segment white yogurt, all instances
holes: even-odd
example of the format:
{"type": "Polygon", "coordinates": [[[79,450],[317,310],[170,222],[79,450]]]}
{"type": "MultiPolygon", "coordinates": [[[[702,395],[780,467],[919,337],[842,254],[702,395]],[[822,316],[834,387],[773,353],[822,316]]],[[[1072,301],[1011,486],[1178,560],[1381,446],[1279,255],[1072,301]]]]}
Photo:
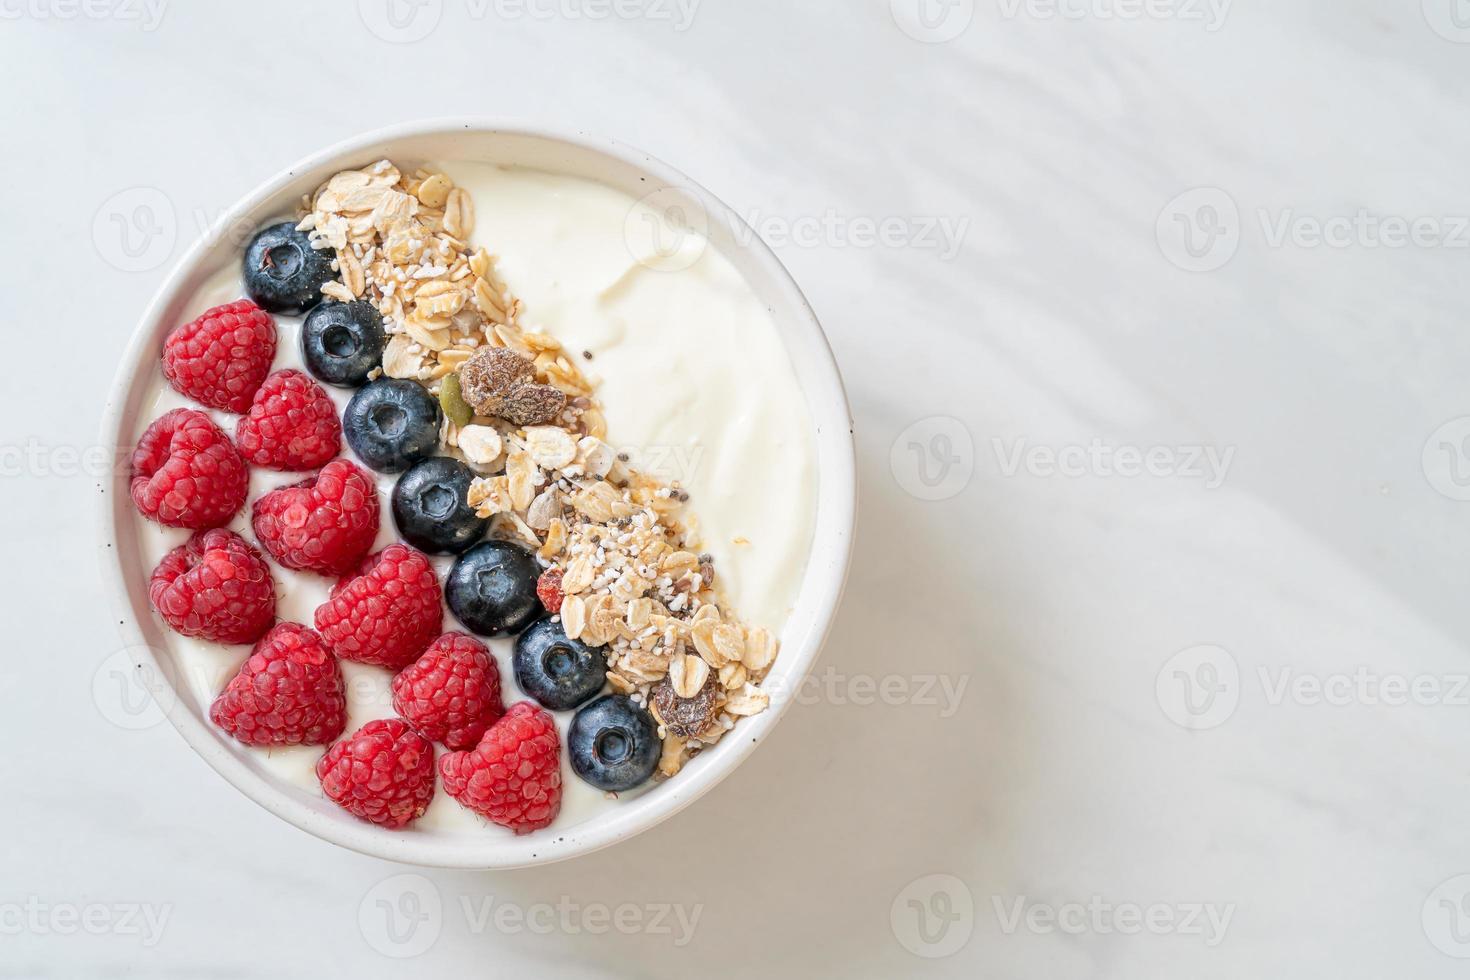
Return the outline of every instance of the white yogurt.
{"type": "MultiPolygon", "coordinates": [[[[697,238],[684,243],[698,259],[680,271],[660,271],[638,263],[625,240],[626,221],[645,207],[619,191],[578,178],[471,163],[439,164],[474,200],[477,218],[473,241],[499,257],[498,273],[527,307],[521,322],[547,330],[575,353],[590,350],[594,359],[579,361],[584,373],[598,380],[611,443],[660,476],[676,479],[690,492],[704,551],[714,554],[719,586],[741,619],[780,632],[796,596],[811,544],[815,505],[814,454],[806,405],[772,320],[731,264],[697,238]]],[[[194,698],[208,705],[237,671],[249,648],[203,642],[167,633],[194,698]]],[[[371,719],[392,717],[388,670],[344,661],[350,732],[371,719]]],[[[314,609],[329,595],[330,579],[273,565],[281,619],[312,625],[314,609]]],[[[313,771],[323,747],[256,748],[235,746],[267,771],[313,796],[322,795],[313,771]]],[[[483,820],[440,791],[415,827],[418,832],[510,833],[483,820]]],[[[581,823],[616,802],[573,775],[563,753],[563,809],[548,832],[581,823]]],[[[137,516],[147,575],[167,551],[187,540],[188,532],[162,527],[137,516]]],[[[232,263],[206,283],[189,307],[196,312],[243,296],[237,266],[232,263]]],[[[276,316],[280,339],[273,369],[303,367],[299,344],[301,318],[276,316]]],[[[498,663],[506,704],[522,698],[511,669],[511,639],[486,640],[498,663]]],[[[169,388],[159,371],[153,407],[135,434],[172,407],[200,408],[169,388]]],[[[305,475],[252,468],[250,501],[269,489],[300,481],[305,475]]],[[[383,517],[375,550],[397,540],[387,502],[395,476],[377,475],[383,517]]],[[[229,527],[252,541],[247,509],[229,527]]],[[[232,435],[238,417],[210,410],[216,422],[232,435]]],[[[340,409],[352,392],[327,387],[340,409]]],[[[573,713],[560,711],[555,718],[564,735],[573,713]]],[[[453,559],[434,559],[442,580],[453,559]]],[[[445,629],[460,628],[446,613],[445,629]]]]}

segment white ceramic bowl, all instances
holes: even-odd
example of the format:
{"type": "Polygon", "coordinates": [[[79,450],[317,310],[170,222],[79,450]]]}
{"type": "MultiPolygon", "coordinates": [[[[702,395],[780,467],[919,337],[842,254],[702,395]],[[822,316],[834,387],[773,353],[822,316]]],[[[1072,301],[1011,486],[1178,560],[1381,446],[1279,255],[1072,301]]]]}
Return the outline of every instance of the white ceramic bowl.
{"type": "MultiPolygon", "coordinates": [[[[301,162],[261,186],[221,218],[218,229],[256,229],[268,218],[291,212],[300,198],[334,173],[386,157],[399,160],[468,159],[522,166],[594,179],[639,199],[658,191],[660,206],[681,206],[707,218],[709,242],[733,263],[771,312],[805,394],[814,429],[819,477],[813,546],[796,602],[781,636],[781,651],[766,686],[773,691],[794,692],[813,666],[840,599],[849,558],[855,511],[855,474],[849,410],[834,359],[818,323],[798,287],[774,255],[730,209],[684,175],[644,153],[610,140],[537,128],[507,127],[480,119],[450,119],[401,125],[345,141],[301,162]]],[[[767,736],[794,699],[777,694],[767,712],[739,721],[738,738],[726,738],[694,758],[679,775],[576,826],[520,837],[494,832],[473,835],[385,830],[357,820],[329,802],[278,780],[236,749],[207,721],[208,704],[169,679],[181,676],[170,634],[151,611],[126,467],[121,467],[101,497],[104,578],[141,677],[173,725],[205,760],[247,796],[284,819],[321,838],[384,859],[431,866],[505,868],[557,861],[594,850],[644,831],[694,801],[731,772],[767,736]]],[[[185,306],[209,275],[239,259],[239,235],[215,234],[194,246],[167,278],[134,331],[104,412],[103,443],[129,448],[156,372],[165,333],[194,313],[185,306]]]]}

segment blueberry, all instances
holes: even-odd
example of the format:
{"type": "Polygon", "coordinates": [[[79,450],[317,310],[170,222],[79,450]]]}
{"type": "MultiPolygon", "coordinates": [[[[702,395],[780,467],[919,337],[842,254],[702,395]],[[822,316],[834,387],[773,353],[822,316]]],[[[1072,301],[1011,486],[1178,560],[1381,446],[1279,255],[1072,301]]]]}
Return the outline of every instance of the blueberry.
{"type": "Polygon", "coordinates": [[[292,222],[283,222],[263,229],[251,240],[245,252],[243,266],[245,287],[249,298],[262,308],[272,313],[299,314],[319,302],[321,285],[337,278],[331,267],[334,257],[332,249],[314,249],[307,234],[297,230],[292,222]]]}
{"type": "Polygon", "coordinates": [[[385,343],[385,335],[380,314],[369,302],[360,300],[349,303],[323,302],[314,307],[306,317],[301,336],[303,357],[308,370],[319,380],[334,386],[356,388],[366,383],[370,372],[380,366],[385,343]]]}
{"type": "Polygon", "coordinates": [[[568,752],[573,770],[585,781],[602,790],[616,792],[632,789],[647,780],[656,768],[661,752],[656,723],[647,711],[641,708],[625,695],[614,694],[601,697],[582,708],[574,716],[567,735],[568,752]]]}
{"type": "Polygon", "coordinates": [[[399,472],[434,453],[438,446],[441,413],[438,402],[423,386],[412,380],[381,378],[356,391],[343,414],[343,431],[348,444],[367,466],[379,472],[399,472]]]}
{"type": "Polygon", "coordinates": [[[452,613],[472,632],[486,636],[518,633],[532,623],[544,610],[536,593],[536,583],[541,571],[532,553],[526,547],[507,541],[492,540],[480,543],[459,557],[450,571],[445,587],[446,598],[452,613]]]}
{"type": "Polygon", "coordinates": [[[517,638],[513,663],[517,682],[524,692],[548,709],[557,711],[575,708],[600,692],[605,682],[606,660],[601,650],[567,637],[561,624],[548,617],[537,621],[517,638]]]}
{"type": "Polygon", "coordinates": [[[490,520],[478,517],[467,502],[468,489],[475,475],[462,461],[448,457],[431,457],[415,464],[398,479],[391,496],[392,513],[399,532],[408,543],[428,554],[462,553],[484,536],[490,520]]]}

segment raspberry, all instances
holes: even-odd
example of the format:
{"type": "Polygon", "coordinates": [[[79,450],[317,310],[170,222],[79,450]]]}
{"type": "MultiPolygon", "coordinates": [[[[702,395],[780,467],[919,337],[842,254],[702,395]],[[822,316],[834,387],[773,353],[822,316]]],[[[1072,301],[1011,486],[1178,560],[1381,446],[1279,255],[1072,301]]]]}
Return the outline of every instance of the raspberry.
{"type": "Polygon", "coordinates": [[[204,412],[182,408],[170,411],[152,423],[141,438],[132,456],[131,496],[139,510],[150,519],[166,525],[197,530],[220,526],[228,522],[244,505],[249,484],[248,466],[225,434],[204,412]]]}
{"type": "Polygon", "coordinates": [[[365,558],[354,572],[337,582],[329,599],[316,609],[314,622],[329,648],[340,658],[399,670],[414,661],[440,632],[442,625],[442,591],[434,569],[425,555],[402,544],[393,544],[376,554],[365,558]]]}
{"type": "Polygon", "coordinates": [[[346,721],[346,703],[341,668],[314,631],[295,623],[280,623],[258,642],[238,673],[210,707],[210,719],[238,741],[250,745],[328,744],[343,731],[346,721]]]}
{"type": "Polygon", "coordinates": [[[393,829],[401,828],[424,814],[434,794],[434,751],[432,743],[402,720],[394,718],[370,721],[348,738],[331,747],[317,763],[316,772],[326,796],[359,818],[393,829]]]}
{"type": "Polygon", "coordinates": [[[248,414],[239,421],[236,431],[236,443],[242,455],[253,464],[273,469],[295,471],[319,468],[337,455],[341,445],[341,427],[335,405],[327,394],[316,382],[300,371],[282,370],[270,375],[256,392],[248,414]]]}
{"type": "Polygon", "coordinates": [[[224,528],[196,532],[187,543],[169,552],[153,571],[149,592],[151,603],[167,623],[179,634],[228,644],[253,643],[271,626],[275,617],[276,600],[270,570],[261,554],[243,539],[224,528]]]}
{"type": "Polygon", "coordinates": [[[392,697],[394,710],[428,738],[455,750],[472,749],[503,712],[498,668],[484,644],[462,632],[448,632],[436,639],[421,656],[392,680],[392,697]]]}
{"type": "Polygon", "coordinates": [[[561,586],[563,577],[563,571],[555,566],[545,570],[538,579],[536,586],[536,593],[544,608],[551,614],[556,614],[560,612],[564,596],[561,586]]]}
{"type": "Polygon", "coordinates": [[[196,319],[173,330],[164,341],[163,372],[175,390],[207,406],[235,413],[244,413],[268,372],[276,351],[276,329],[272,317],[249,300],[242,300],[208,309],[196,319]]]}
{"type": "Polygon", "coordinates": [[[561,804],[560,739],[551,715],[527,700],[516,704],[486,732],[475,750],[447,753],[439,759],[439,769],[446,791],[463,805],[520,835],[546,827],[555,819],[561,804]]]}
{"type": "Polygon", "coordinates": [[[286,568],[340,575],[353,568],[372,545],[378,533],[379,509],[377,490],[372,478],[349,460],[337,459],[326,465],[314,478],[269,492],[255,501],[252,526],[259,542],[276,561],[286,568]]]}

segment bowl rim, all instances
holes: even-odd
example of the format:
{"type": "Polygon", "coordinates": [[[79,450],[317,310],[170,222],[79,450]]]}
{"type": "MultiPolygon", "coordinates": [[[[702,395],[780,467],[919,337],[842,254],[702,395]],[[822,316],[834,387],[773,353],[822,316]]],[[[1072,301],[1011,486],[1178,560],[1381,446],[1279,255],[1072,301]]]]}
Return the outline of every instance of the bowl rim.
{"type": "MultiPolygon", "coordinates": [[[[767,712],[741,720],[740,739],[709,764],[688,769],[654,793],[629,802],[637,809],[577,825],[562,835],[507,836],[487,834],[484,841],[430,834],[397,832],[312,809],[232,750],[177,696],[145,628],[159,629],[150,610],[138,610],[129,596],[128,575],[137,575],[118,547],[119,512],[131,514],[127,467],[118,465],[98,496],[99,552],[104,587],[126,649],[163,714],[186,741],[225,780],[269,812],[319,838],[366,855],[426,867],[504,869],[552,863],[595,851],[647,830],[688,806],[733,772],[767,736],[796,698],[773,697],[767,712]]],[[[389,142],[468,131],[553,142],[607,157],[648,174],[663,186],[689,191],[742,235],[728,247],[747,252],[769,277],[770,288],[782,295],[790,315],[777,324],[783,345],[794,359],[792,335],[805,335],[803,358],[817,357],[811,368],[818,382],[802,377],[813,421],[839,415],[843,431],[822,433],[813,445],[820,461],[816,505],[820,517],[808,556],[808,577],[822,549],[827,574],[804,579],[797,606],[812,603],[813,625],[796,651],[783,647],[782,656],[797,658],[786,679],[798,684],[809,675],[830,630],[846,581],[856,517],[857,493],[851,412],[832,349],[808,301],[783,263],[733,209],[678,169],[627,143],[583,131],[483,117],[449,117],[409,121],[358,134],[310,154],[255,187],[226,212],[213,227],[224,230],[285,189],[303,173],[389,142]],[[825,524],[831,540],[817,539],[825,524]]],[[[101,444],[114,450],[131,443],[134,420],[126,411],[134,385],[145,377],[145,362],[156,359],[155,323],[218,242],[215,233],[205,233],[174,263],[133,327],[102,413],[101,444]]]]}

